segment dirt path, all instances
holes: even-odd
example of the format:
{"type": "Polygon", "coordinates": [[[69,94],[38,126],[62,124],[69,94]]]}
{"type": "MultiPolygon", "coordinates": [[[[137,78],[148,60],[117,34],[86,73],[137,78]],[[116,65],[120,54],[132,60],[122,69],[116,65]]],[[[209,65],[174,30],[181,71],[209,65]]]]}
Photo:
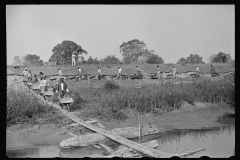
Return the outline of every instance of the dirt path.
{"type": "MultiPolygon", "coordinates": [[[[219,106],[215,106],[211,104],[195,103],[195,105],[186,105],[184,109],[177,110],[176,112],[169,113],[165,113],[162,115],[157,116],[145,115],[140,115],[141,124],[145,124],[148,123],[157,125],[161,132],[174,129],[198,129],[208,127],[216,127],[224,125],[217,122],[217,117],[223,116],[222,115],[227,112],[230,113],[236,113],[233,109],[226,107],[219,108],[219,106]]],[[[59,143],[64,139],[71,137],[71,135],[67,133],[69,132],[76,134],[77,131],[69,128],[68,126],[59,124],[59,125],[52,124],[48,124],[31,126],[27,124],[18,124],[7,128],[7,132],[6,133],[7,137],[6,150],[10,150],[15,149],[36,147],[41,145],[50,146],[59,146],[59,143]]],[[[104,125],[109,129],[124,127],[137,126],[138,122],[137,113],[129,111],[127,111],[129,117],[126,121],[116,122],[100,122],[104,125]]]]}

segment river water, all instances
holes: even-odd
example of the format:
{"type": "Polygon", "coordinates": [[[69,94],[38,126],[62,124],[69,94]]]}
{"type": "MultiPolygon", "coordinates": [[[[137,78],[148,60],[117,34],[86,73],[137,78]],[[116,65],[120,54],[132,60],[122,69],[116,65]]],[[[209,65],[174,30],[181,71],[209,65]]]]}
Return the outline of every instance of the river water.
{"type": "MultiPolygon", "coordinates": [[[[205,150],[194,154],[188,157],[200,157],[205,156],[212,157],[229,157],[235,154],[235,114],[230,114],[222,117],[217,120],[226,125],[222,127],[210,128],[206,128],[190,130],[172,130],[156,135],[147,136],[141,139],[142,142],[157,139],[159,146],[157,149],[168,153],[172,153],[187,149],[203,148],[207,150],[205,150]]],[[[43,146],[36,148],[29,148],[7,151],[6,153],[8,157],[14,157],[18,158],[23,157],[41,158],[50,157],[72,157],[76,158],[89,157],[102,157],[108,154],[106,152],[103,148],[97,148],[93,146],[83,147],[65,150],[60,150],[58,146],[43,146]]],[[[116,143],[112,143],[112,147],[116,148],[119,145],[116,143]]],[[[138,142],[137,138],[132,140],[138,142]]]]}

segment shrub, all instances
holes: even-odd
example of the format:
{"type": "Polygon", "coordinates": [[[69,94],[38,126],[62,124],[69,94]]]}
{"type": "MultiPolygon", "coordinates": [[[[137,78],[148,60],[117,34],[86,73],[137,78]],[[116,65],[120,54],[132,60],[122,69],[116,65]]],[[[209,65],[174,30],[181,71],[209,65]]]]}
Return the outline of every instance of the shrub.
{"type": "Polygon", "coordinates": [[[115,90],[117,90],[121,87],[117,84],[115,84],[117,83],[113,80],[107,80],[104,85],[103,88],[108,91],[115,90]]]}

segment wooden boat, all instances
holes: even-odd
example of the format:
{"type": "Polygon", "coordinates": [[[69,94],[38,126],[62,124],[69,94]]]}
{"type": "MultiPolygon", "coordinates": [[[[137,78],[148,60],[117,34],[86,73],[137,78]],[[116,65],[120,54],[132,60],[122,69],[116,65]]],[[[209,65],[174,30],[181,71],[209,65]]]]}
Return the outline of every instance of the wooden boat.
{"type": "Polygon", "coordinates": [[[65,97],[63,98],[59,98],[59,102],[62,104],[66,104],[74,102],[72,101],[74,100],[70,97],[65,97]]]}

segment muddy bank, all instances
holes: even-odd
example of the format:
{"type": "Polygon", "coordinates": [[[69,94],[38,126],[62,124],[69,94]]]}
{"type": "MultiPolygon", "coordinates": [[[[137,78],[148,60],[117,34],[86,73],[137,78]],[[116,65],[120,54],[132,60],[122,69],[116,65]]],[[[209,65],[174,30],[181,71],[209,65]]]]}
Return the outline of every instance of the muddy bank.
{"type": "MultiPolygon", "coordinates": [[[[174,129],[198,129],[212,127],[217,127],[225,125],[217,122],[218,118],[225,113],[235,113],[235,111],[225,106],[220,107],[205,103],[195,103],[195,105],[186,105],[184,108],[171,113],[165,113],[161,115],[156,116],[152,115],[140,115],[141,124],[146,124],[148,123],[156,125],[161,132],[163,132],[174,129]]],[[[48,124],[31,126],[28,124],[18,124],[7,128],[6,136],[7,134],[6,150],[10,150],[22,148],[28,148],[40,146],[59,146],[60,142],[65,139],[73,136],[68,133],[78,134],[76,130],[72,129],[66,124],[48,124]]],[[[129,117],[126,121],[112,122],[100,122],[104,125],[109,129],[138,126],[138,122],[137,113],[133,111],[127,111],[129,117]]],[[[73,122],[69,122],[70,125],[73,122]]]]}

